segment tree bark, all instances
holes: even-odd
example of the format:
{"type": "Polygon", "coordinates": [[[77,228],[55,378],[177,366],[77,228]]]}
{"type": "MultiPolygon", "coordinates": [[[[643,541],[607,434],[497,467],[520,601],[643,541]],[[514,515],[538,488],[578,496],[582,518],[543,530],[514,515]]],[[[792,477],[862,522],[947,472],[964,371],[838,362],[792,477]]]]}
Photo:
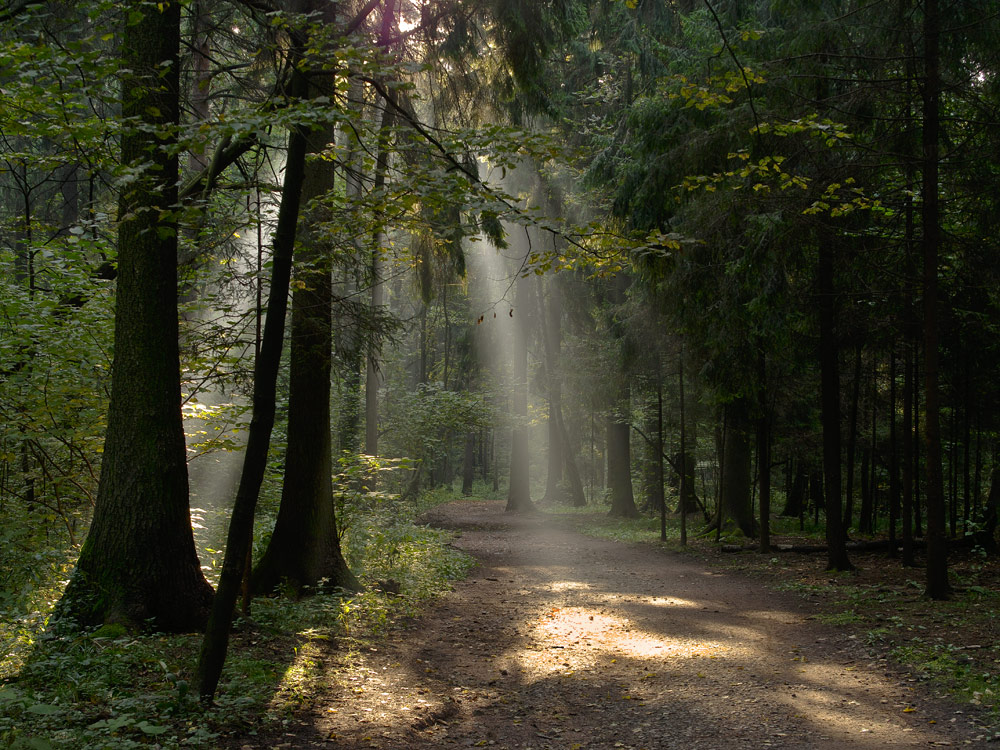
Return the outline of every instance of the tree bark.
{"type": "Polygon", "coordinates": [[[630,393],[630,386],[623,376],[618,389],[618,396],[613,414],[608,417],[606,430],[607,440],[607,479],[611,502],[610,515],[627,518],[634,518],[638,516],[638,510],[635,504],[631,474],[630,426],[626,415],[629,409],[630,393]]]}
{"type": "Polygon", "coordinates": [[[845,530],[850,528],[853,522],[854,508],[854,483],[857,450],[856,450],[859,410],[862,362],[862,347],[860,343],[856,346],[852,388],[846,451],[846,472],[845,505],[843,525],[845,530]]]}
{"type": "Polygon", "coordinates": [[[799,517],[805,506],[805,501],[808,485],[808,473],[800,460],[793,460],[790,470],[791,483],[786,492],[786,503],[781,513],[782,517],[799,517]]]}
{"type": "Polygon", "coordinates": [[[741,397],[725,405],[725,422],[722,476],[722,488],[720,501],[723,518],[732,520],[746,537],[755,537],[754,521],[751,506],[752,466],[750,441],[751,425],[745,398],[741,397]]]}
{"type": "Polygon", "coordinates": [[[547,376],[548,396],[548,448],[546,489],[542,500],[542,504],[552,504],[561,499],[561,486],[565,476],[565,459],[564,454],[567,448],[563,441],[561,425],[561,394],[562,388],[560,366],[561,332],[561,309],[558,289],[554,280],[548,282],[548,303],[543,299],[540,288],[538,296],[539,318],[542,328],[543,350],[545,354],[545,371],[547,376]]]}
{"type": "Polygon", "coordinates": [[[921,216],[923,233],[923,292],[924,332],[925,449],[927,524],[926,593],[932,599],[942,600],[951,597],[951,587],[948,578],[947,544],[941,456],[938,330],[938,255],[940,239],[938,184],[939,162],[938,156],[940,123],[939,104],[941,84],[939,68],[939,13],[937,0],[924,0],[924,54],[925,72],[922,139],[923,153],[922,198],[921,216]]]}
{"type": "MultiPolygon", "coordinates": [[[[356,589],[358,584],[341,553],[334,508],[330,402],[332,357],[332,301],[331,250],[312,227],[326,220],[321,202],[334,189],[334,172],[325,160],[308,157],[321,153],[335,137],[334,127],[327,125],[306,133],[306,154],[301,185],[301,205],[305,208],[299,218],[302,240],[296,247],[295,286],[292,296],[287,442],[281,501],[275,526],[265,553],[252,574],[251,589],[258,594],[270,593],[279,583],[287,583],[299,594],[322,583],[330,587],[356,589]]],[[[328,87],[314,84],[306,94],[310,98],[328,93],[328,87]]]]}
{"type": "MultiPolygon", "coordinates": [[[[370,455],[378,455],[378,394],[381,377],[379,371],[379,361],[377,347],[370,341],[367,355],[365,389],[365,452],[370,455]]],[[[393,102],[386,101],[383,109],[372,193],[377,197],[384,188],[388,164],[390,139],[396,111],[393,102]]],[[[374,244],[375,248],[370,259],[371,269],[371,311],[374,318],[381,312],[385,304],[385,295],[381,255],[386,236],[381,226],[375,231],[374,244]]],[[[395,2],[388,2],[383,20],[382,42],[384,47],[388,47],[388,40],[394,24],[395,2]]]]}
{"type": "Polygon", "coordinates": [[[175,146],[179,111],[180,3],[172,0],[157,7],[131,1],[124,9],[141,15],[141,21],[125,25],[122,38],[123,77],[123,115],[127,122],[120,141],[123,165],[147,165],[137,180],[124,188],[119,203],[119,245],[115,324],[115,353],[103,462],[93,521],[73,575],[57,609],[55,617],[90,626],[109,621],[176,632],[197,629],[205,625],[213,593],[202,574],[195,549],[188,504],[188,484],[181,407],[177,301],[177,221],[174,213],[177,200],[178,158],[175,146]]]}
{"type": "Polygon", "coordinates": [[[527,280],[520,277],[516,282],[516,295],[517,307],[514,311],[514,376],[512,417],[514,421],[511,436],[511,451],[508,496],[506,512],[521,513],[535,510],[530,495],[528,428],[527,395],[528,353],[527,330],[528,308],[527,301],[528,291],[525,287],[527,280]]]}
{"type": "Polygon", "coordinates": [[[758,370],[758,408],[756,441],[757,445],[760,524],[759,550],[764,553],[770,552],[771,473],[770,423],[766,383],[766,356],[762,350],[759,355],[758,370]]]}
{"type": "Polygon", "coordinates": [[[889,439],[889,481],[888,524],[889,556],[894,558],[897,554],[897,527],[900,514],[901,496],[899,474],[899,452],[896,410],[897,406],[897,369],[896,342],[893,341],[890,357],[890,368],[889,372],[890,382],[888,415],[890,428],[889,439]]]}
{"type": "Polygon", "coordinates": [[[576,507],[582,507],[586,505],[586,499],[582,482],[576,461],[563,416],[560,410],[557,414],[560,432],[562,436],[564,467],[564,474],[568,481],[571,506],[576,507]]]}
{"type": "Polygon", "coordinates": [[[819,306],[821,403],[826,520],[826,535],[828,546],[828,569],[841,571],[854,569],[846,550],[846,535],[841,514],[842,510],[840,396],[839,345],[837,338],[833,251],[829,237],[821,236],[818,243],[819,250],[818,283],[819,306]]]}
{"type": "MultiPolygon", "coordinates": [[[[264,475],[276,408],[276,389],[282,349],[293,252],[302,190],[307,143],[306,135],[302,128],[296,128],[289,135],[282,195],[273,244],[271,277],[265,324],[255,368],[252,414],[242,470],[228,532],[226,551],[215,601],[202,644],[198,668],[199,694],[203,701],[210,701],[214,696],[226,656],[233,612],[250,550],[255,509],[264,475]]],[[[306,89],[302,75],[296,73],[292,82],[292,94],[299,95],[306,89]]]]}
{"type": "Polygon", "coordinates": [[[470,431],[466,434],[464,444],[462,494],[466,496],[471,495],[475,476],[475,433],[470,431]]]}

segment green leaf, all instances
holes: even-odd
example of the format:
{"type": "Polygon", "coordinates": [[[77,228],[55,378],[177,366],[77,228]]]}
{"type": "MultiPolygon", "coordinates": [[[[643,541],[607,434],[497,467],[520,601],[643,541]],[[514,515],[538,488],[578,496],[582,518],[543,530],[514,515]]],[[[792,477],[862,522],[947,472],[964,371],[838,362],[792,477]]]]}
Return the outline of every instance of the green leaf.
{"type": "Polygon", "coordinates": [[[136,726],[143,732],[148,735],[159,735],[167,732],[169,728],[166,726],[149,724],[147,721],[141,721],[136,726]]]}
{"type": "Polygon", "coordinates": [[[10,750],[54,750],[54,746],[48,741],[44,739],[36,737],[30,738],[19,738],[10,746],[10,750]]]}
{"type": "Polygon", "coordinates": [[[40,704],[35,704],[26,708],[26,712],[42,715],[53,715],[61,712],[62,708],[49,704],[38,703],[40,704]]]}

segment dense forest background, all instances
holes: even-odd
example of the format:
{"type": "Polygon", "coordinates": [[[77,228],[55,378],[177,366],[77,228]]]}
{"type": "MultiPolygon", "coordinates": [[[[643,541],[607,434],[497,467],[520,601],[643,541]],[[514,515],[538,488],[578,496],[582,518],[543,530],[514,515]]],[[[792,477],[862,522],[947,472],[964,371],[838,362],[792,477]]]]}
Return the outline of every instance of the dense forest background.
{"type": "Polygon", "coordinates": [[[0,3],[0,609],[9,639],[30,647],[45,623],[183,631],[207,628],[199,690],[213,694],[236,601],[275,591],[359,590],[386,573],[364,556],[380,548],[403,570],[401,510],[438,492],[505,498],[512,513],[552,504],[606,506],[614,516],[659,515],[663,540],[698,533],[750,537],[766,552],[775,531],[823,533],[830,569],[850,570],[849,540],[871,540],[901,565],[923,565],[926,594],[949,597],[948,549],[967,544],[992,554],[1000,504],[997,258],[1000,8],[989,2],[892,0],[819,2],[599,0],[191,0],[187,2],[9,2],[0,3]]]}

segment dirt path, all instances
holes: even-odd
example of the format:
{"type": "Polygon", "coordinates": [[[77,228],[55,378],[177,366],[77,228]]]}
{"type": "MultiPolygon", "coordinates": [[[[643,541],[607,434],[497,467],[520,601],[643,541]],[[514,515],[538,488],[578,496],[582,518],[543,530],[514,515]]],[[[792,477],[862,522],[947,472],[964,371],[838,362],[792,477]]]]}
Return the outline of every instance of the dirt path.
{"type": "Polygon", "coordinates": [[[434,511],[431,522],[462,530],[456,544],[480,561],[470,576],[412,627],[364,654],[361,664],[331,675],[329,690],[303,725],[265,743],[247,742],[243,747],[425,748],[447,746],[581,750],[595,748],[899,748],[982,744],[984,733],[956,706],[935,700],[870,657],[856,640],[808,619],[810,606],[800,599],[767,591],[751,580],[716,572],[686,558],[641,545],[627,545],[584,537],[543,518],[520,519],[504,516],[500,503],[454,503],[434,511]]]}

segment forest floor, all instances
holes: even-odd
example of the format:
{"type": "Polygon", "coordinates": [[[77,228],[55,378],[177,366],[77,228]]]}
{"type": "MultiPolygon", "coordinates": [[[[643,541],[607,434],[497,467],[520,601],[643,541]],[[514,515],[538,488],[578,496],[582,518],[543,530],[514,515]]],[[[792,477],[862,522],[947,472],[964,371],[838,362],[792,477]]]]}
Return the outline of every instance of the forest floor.
{"type": "Polygon", "coordinates": [[[953,701],[913,674],[892,665],[884,646],[822,617],[819,597],[808,597],[809,575],[823,576],[820,560],[799,564],[800,591],[777,591],[732,555],[711,561],[648,544],[624,543],[579,535],[572,515],[505,516],[502,502],[452,502],[426,513],[424,521],[459,532],[455,545],[477,559],[477,567],[420,616],[376,641],[329,643],[315,691],[281,729],[235,739],[232,748],[340,748],[381,750],[451,746],[544,750],[706,748],[895,748],[978,745],[996,737],[974,705],[953,701]]]}

